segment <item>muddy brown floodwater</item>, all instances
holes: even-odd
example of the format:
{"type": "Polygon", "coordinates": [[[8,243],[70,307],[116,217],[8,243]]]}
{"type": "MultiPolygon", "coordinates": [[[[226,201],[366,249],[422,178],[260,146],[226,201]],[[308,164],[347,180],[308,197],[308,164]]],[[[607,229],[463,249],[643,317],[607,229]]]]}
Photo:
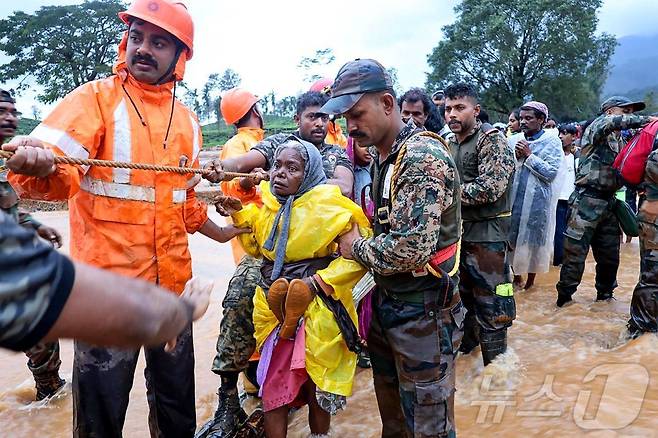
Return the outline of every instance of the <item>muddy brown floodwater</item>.
{"type": "MultiPolygon", "coordinates": [[[[575,304],[563,309],[556,309],[554,287],[559,271],[554,268],[550,273],[538,276],[536,287],[529,291],[517,293],[517,319],[509,334],[509,350],[486,369],[482,367],[479,349],[470,355],[457,357],[456,415],[458,435],[464,437],[496,435],[510,437],[543,436],[645,437],[658,436],[657,420],[658,416],[658,338],[650,334],[629,342],[624,336],[631,294],[638,275],[638,245],[636,240],[623,246],[616,302],[594,303],[593,262],[589,261],[583,283],[575,297],[575,304]]],[[[71,394],[68,388],[59,399],[44,404],[32,402],[34,395],[33,383],[22,354],[0,351],[0,437],[46,436],[51,437],[71,437],[71,394]]],[[[199,425],[211,416],[215,409],[218,378],[210,370],[221,311],[221,301],[233,268],[229,245],[218,245],[199,235],[190,236],[195,274],[216,279],[216,285],[209,312],[195,326],[197,416],[199,425]]],[[[369,370],[360,370],[357,374],[354,393],[349,400],[347,409],[333,419],[333,437],[377,437],[381,430],[369,370]]],[[[125,437],[148,437],[146,405],[142,357],[136,374],[124,431],[125,437]]],[[[306,412],[302,409],[292,416],[289,437],[307,437],[306,412]]],[[[39,219],[64,231],[68,229],[66,212],[37,213],[39,219]]],[[[72,343],[65,340],[62,344],[62,373],[70,382],[72,361],[72,343]]]]}

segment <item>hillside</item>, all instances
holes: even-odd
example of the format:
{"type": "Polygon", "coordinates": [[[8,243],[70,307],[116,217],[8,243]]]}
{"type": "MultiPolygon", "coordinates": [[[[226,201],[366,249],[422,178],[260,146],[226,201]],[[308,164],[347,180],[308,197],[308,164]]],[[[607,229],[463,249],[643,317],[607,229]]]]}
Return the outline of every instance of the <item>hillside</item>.
{"type": "MultiPolygon", "coordinates": [[[[235,134],[235,128],[232,126],[227,126],[223,121],[206,124],[202,126],[204,142],[204,148],[222,146],[229,138],[235,134]]],[[[266,129],[265,136],[281,132],[293,132],[297,127],[291,117],[284,117],[266,114],[264,118],[266,129]]]]}
{"type": "Polygon", "coordinates": [[[17,133],[17,135],[26,135],[30,133],[39,123],[40,121],[28,118],[22,117],[19,122],[17,133]]]}
{"type": "Polygon", "coordinates": [[[603,91],[604,97],[616,94],[628,95],[633,98],[644,98],[647,92],[658,87],[658,75],[654,72],[658,71],[658,35],[646,36],[625,36],[618,39],[619,44],[611,60],[612,67],[603,91]]]}

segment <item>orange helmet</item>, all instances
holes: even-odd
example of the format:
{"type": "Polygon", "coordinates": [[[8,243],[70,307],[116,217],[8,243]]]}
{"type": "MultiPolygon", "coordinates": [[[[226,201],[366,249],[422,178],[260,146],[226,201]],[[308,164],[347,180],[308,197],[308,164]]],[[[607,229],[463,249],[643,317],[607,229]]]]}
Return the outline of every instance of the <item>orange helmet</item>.
{"type": "Polygon", "coordinates": [[[333,84],[334,80],[329,78],[322,78],[313,83],[310,88],[309,91],[315,92],[319,92],[323,93],[328,94],[330,88],[333,84]]]}
{"type": "Polygon", "coordinates": [[[186,46],[187,60],[192,59],[193,51],[194,25],[191,16],[182,2],[169,0],[135,0],[126,11],[118,13],[118,16],[124,23],[129,24],[130,16],[150,23],[163,29],[176,37],[186,46]]]}
{"type": "Polygon", "coordinates": [[[225,92],[220,103],[220,110],[227,125],[233,125],[248,113],[248,111],[259,101],[258,97],[246,90],[241,88],[234,88],[225,92]]]}

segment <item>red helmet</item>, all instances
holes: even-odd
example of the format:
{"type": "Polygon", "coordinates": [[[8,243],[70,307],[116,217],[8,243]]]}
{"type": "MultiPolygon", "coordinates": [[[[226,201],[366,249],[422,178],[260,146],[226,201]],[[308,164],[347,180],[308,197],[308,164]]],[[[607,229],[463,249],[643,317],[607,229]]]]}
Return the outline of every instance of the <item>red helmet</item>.
{"type": "Polygon", "coordinates": [[[310,88],[309,91],[325,93],[327,95],[330,90],[330,88],[333,84],[333,79],[327,78],[322,78],[313,83],[310,88]]]}
{"type": "Polygon", "coordinates": [[[191,16],[182,2],[169,0],[135,0],[126,11],[118,13],[118,16],[124,23],[129,24],[131,17],[143,20],[161,28],[178,38],[186,47],[186,60],[191,60],[193,53],[194,25],[191,16]]]}

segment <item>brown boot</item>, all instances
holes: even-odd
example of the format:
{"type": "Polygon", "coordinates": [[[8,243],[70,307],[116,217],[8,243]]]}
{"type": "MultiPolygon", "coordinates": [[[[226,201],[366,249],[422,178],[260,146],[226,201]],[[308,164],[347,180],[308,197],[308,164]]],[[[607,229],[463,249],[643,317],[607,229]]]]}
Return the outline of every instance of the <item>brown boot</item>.
{"type": "Polygon", "coordinates": [[[288,280],[284,278],[280,278],[275,281],[272,284],[267,295],[267,301],[270,308],[279,322],[283,323],[285,315],[284,309],[288,292],[289,286],[288,280]]]}
{"type": "Polygon", "coordinates": [[[298,324],[299,319],[303,316],[307,308],[314,298],[315,294],[307,284],[303,280],[295,279],[290,282],[285,304],[285,316],[279,336],[284,339],[290,339],[294,338],[298,324]]]}
{"type": "Polygon", "coordinates": [[[65,384],[66,382],[61,378],[57,372],[53,372],[49,373],[45,373],[40,375],[34,375],[36,386],[36,400],[39,401],[56,395],[65,384]]]}

